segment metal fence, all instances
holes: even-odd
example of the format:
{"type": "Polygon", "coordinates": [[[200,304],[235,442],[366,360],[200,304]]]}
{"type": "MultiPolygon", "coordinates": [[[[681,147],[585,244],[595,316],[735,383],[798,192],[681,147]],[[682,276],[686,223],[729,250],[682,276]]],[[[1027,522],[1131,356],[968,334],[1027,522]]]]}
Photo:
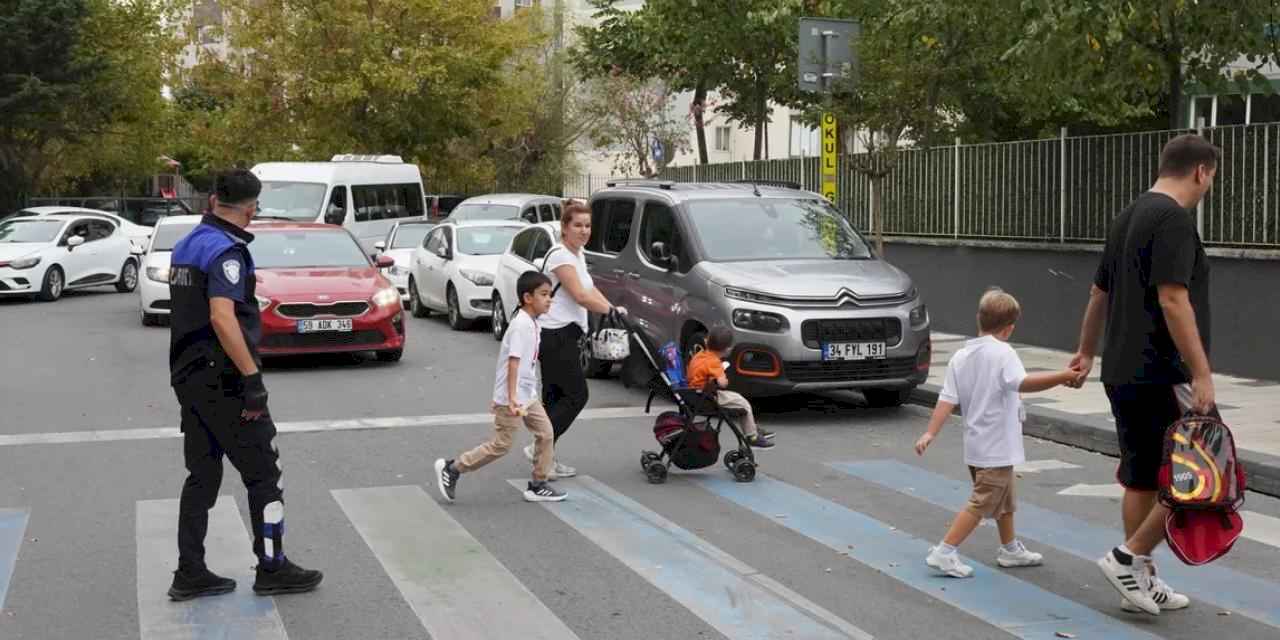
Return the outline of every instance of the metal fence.
{"type": "MultiPolygon", "coordinates": [[[[883,179],[881,197],[882,225],[887,235],[1065,242],[1101,242],[1111,219],[1155,180],[1161,147],[1171,138],[1188,131],[1164,131],[1073,137],[901,150],[893,168],[883,179]]],[[[1223,156],[1214,187],[1196,213],[1204,242],[1218,246],[1280,248],[1280,123],[1205,128],[1201,133],[1222,149],[1223,156]]],[[[792,181],[817,192],[821,183],[819,159],[810,158],[670,167],[660,177],[677,181],[713,181],[759,179],[792,181]]],[[[860,230],[870,231],[871,181],[854,167],[877,159],[863,155],[841,157],[836,204],[860,230]]],[[[588,179],[579,196],[597,191],[595,178],[588,179]]]]}

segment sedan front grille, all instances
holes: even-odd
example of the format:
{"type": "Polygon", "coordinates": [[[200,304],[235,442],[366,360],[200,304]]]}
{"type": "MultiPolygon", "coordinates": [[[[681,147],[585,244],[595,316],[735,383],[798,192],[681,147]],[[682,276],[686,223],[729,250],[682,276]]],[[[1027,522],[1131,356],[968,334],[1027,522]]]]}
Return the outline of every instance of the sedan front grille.
{"type": "Polygon", "coordinates": [[[797,383],[822,382],[863,382],[892,379],[906,379],[916,374],[916,366],[915,357],[878,360],[848,361],[793,361],[784,363],[784,374],[791,381],[797,383]]]}
{"type": "Polygon", "coordinates": [[[338,302],[330,304],[298,303],[285,303],[278,306],[275,312],[281,316],[293,319],[303,319],[321,316],[328,317],[357,317],[367,312],[369,308],[369,303],[362,301],[338,302]]]}
{"type": "Polygon", "coordinates": [[[840,319],[807,320],[802,323],[801,330],[802,339],[806,347],[815,349],[821,348],[822,344],[836,342],[859,342],[864,341],[885,342],[887,346],[891,347],[899,343],[902,335],[901,322],[896,318],[851,318],[840,319]]]}

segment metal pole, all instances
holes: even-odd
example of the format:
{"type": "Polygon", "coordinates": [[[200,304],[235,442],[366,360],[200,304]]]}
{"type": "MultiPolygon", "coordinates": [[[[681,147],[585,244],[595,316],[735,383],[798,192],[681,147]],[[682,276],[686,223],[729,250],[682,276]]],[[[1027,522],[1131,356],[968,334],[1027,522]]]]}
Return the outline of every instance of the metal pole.
{"type": "MultiPolygon", "coordinates": [[[[1204,199],[1203,198],[1197,203],[1196,216],[1197,232],[1203,240],[1204,228],[1204,199]]],[[[1198,118],[1197,123],[1197,135],[1204,136],[1204,118],[1198,118]]],[[[1216,97],[1215,99],[1215,112],[1216,110],[1216,97]]]]}
{"type": "Polygon", "coordinates": [[[961,138],[956,136],[953,154],[953,161],[954,168],[953,175],[953,237],[958,238],[960,234],[960,158],[961,138]]]}
{"type": "Polygon", "coordinates": [[[1060,243],[1065,243],[1066,231],[1066,204],[1067,182],[1067,151],[1066,147],[1067,139],[1067,127],[1063,126],[1060,130],[1060,195],[1059,199],[1060,211],[1060,243]]]}

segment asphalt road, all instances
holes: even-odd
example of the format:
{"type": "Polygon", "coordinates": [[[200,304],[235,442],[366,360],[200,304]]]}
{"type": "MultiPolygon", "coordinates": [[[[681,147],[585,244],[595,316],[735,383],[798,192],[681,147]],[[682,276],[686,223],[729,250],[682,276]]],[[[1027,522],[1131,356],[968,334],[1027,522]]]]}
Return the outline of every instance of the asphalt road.
{"type": "MultiPolygon", "coordinates": [[[[1115,498],[1060,494],[1077,485],[1107,485],[1113,480],[1114,459],[1028,438],[1028,460],[1062,462],[1061,468],[1021,472],[1019,526],[1028,547],[1046,554],[1043,568],[998,569],[994,527],[982,526],[961,550],[978,568],[975,579],[957,580],[929,576],[922,559],[947,526],[967,480],[954,423],[923,459],[910,450],[927,417],[919,407],[877,411],[860,406],[856,394],[778,398],[759,407],[761,422],[777,432],[777,448],[759,453],[761,476],[752,484],[734,484],[722,466],[673,474],[666,485],[648,485],[639,467],[640,450],[654,447],[650,418],[637,415],[646,396],[613,380],[592,381],[590,408],[627,416],[584,419],[562,441],[558,455],[588,477],[560,482],[571,498],[560,505],[528,505],[507,481],[527,477],[528,463],[517,453],[461,480],[458,503],[441,506],[431,475],[431,462],[480,442],[490,431],[484,421],[497,345],[486,332],[453,333],[441,319],[409,319],[409,348],[397,365],[338,356],[271,362],[265,376],[276,421],[296,428],[279,436],[290,530],[285,547],[292,560],[325,570],[326,581],[316,593],[260,600],[250,595],[244,551],[227,561],[242,583],[235,595],[183,604],[169,604],[162,591],[175,552],[172,538],[156,529],[183,479],[176,404],[167,385],[167,329],[141,327],[132,294],[78,293],[52,305],[0,300],[0,563],[0,638],[71,639],[225,637],[355,638],[572,638],[610,640],[710,638],[1054,638],[1267,638],[1280,637],[1280,539],[1266,537],[1266,519],[1224,559],[1202,568],[1185,567],[1166,553],[1160,565],[1167,580],[1193,595],[1193,607],[1156,618],[1120,612],[1117,594],[1102,581],[1091,560],[1117,542],[1118,506],[1115,498]],[[69,432],[62,443],[40,444],[38,436],[69,432]]],[[[235,472],[228,467],[222,494],[236,499],[242,524],[228,542],[237,550],[248,514],[235,472]]],[[[1246,508],[1264,517],[1280,518],[1280,501],[1250,493],[1246,508]]]]}

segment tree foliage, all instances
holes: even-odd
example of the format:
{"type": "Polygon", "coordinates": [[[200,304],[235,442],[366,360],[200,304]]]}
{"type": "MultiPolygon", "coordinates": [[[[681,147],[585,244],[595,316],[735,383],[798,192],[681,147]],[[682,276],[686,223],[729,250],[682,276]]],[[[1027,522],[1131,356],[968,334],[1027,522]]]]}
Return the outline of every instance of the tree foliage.
{"type": "Polygon", "coordinates": [[[148,175],[172,131],[164,128],[167,107],[162,95],[164,66],[177,50],[176,40],[162,25],[170,7],[159,0],[0,0],[0,57],[7,62],[0,76],[0,209],[13,209],[28,195],[82,183],[105,189],[123,180],[148,175]]]}
{"type": "Polygon", "coordinates": [[[586,133],[592,144],[613,158],[615,172],[625,175],[637,175],[651,177],[663,169],[674,153],[688,149],[687,128],[683,120],[671,114],[674,95],[662,81],[638,79],[618,71],[594,80],[584,109],[591,123],[586,133]],[[662,152],[656,159],[653,151],[655,142],[661,145],[662,152]]]}

